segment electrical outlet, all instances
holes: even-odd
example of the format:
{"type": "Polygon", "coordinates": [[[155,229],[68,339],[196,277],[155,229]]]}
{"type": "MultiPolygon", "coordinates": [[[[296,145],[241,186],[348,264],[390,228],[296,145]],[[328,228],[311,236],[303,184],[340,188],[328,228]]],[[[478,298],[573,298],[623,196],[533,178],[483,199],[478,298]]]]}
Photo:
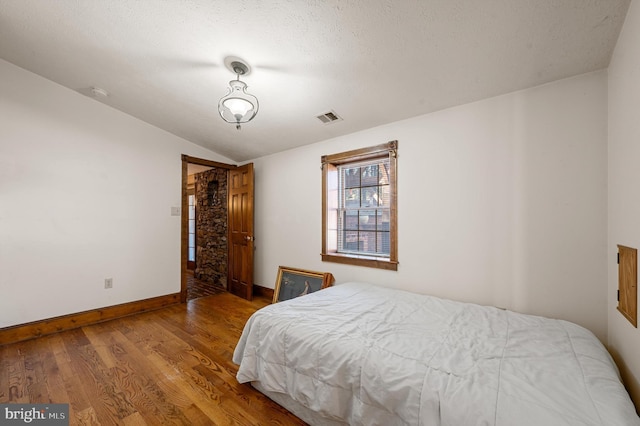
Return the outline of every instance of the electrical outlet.
{"type": "Polygon", "coordinates": [[[113,279],[111,278],[106,278],[104,281],[104,288],[107,289],[111,289],[113,286],[113,279]]]}

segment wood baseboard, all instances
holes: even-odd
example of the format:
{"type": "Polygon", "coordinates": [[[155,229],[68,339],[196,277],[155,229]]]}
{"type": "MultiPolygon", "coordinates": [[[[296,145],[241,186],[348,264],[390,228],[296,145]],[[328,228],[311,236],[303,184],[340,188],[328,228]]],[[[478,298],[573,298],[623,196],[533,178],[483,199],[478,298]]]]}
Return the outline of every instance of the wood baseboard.
{"type": "Polygon", "coordinates": [[[101,308],[83,312],[61,316],[29,323],[2,328],[0,328],[0,345],[18,342],[35,338],[62,331],[81,327],[134,314],[150,311],[180,303],[180,292],[168,295],[101,308]]]}
{"type": "Polygon", "coordinates": [[[274,291],[274,289],[263,287],[256,284],[254,284],[253,287],[253,291],[254,295],[259,296],[261,296],[267,298],[271,300],[273,299],[274,291]]]}

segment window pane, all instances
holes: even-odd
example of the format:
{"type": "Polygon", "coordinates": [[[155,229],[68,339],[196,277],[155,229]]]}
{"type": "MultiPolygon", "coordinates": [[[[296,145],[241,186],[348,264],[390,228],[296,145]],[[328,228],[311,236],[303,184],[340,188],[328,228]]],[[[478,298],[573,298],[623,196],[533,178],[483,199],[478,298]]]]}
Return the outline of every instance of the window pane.
{"type": "Polygon", "coordinates": [[[344,234],[343,245],[342,250],[349,251],[357,251],[358,249],[358,232],[356,231],[345,231],[344,234]]]}
{"type": "Polygon", "coordinates": [[[195,247],[195,234],[191,233],[189,234],[188,235],[188,241],[189,239],[188,246],[191,247],[195,247]]]}
{"type": "Polygon", "coordinates": [[[343,169],[343,180],[345,188],[352,188],[360,186],[360,167],[355,167],[353,168],[347,168],[343,169]]]}
{"type": "Polygon", "coordinates": [[[387,185],[390,184],[390,180],[389,175],[390,164],[388,159],[387,159],[379,164],[379,179],[378,183],[387,185]]]}
{"type": "Polygon", "coordinates": [[[378,210],[377,221],[377,229],[380,231],[390,231],[390,214],[389,210],[385,209],[380,209],[382,210],[378,210]]]}
{"type": "Polygon", "coordinates": [[[189,228],[188,231],[190,233],[194,233],[195,231],[195,220],[189,220],[188,223],[189,226],[187,227],[189,228]]]}
{"type": "Polygon", "coordinates": [[[359,230],[375,230],[376,226],[376,221],[375,210],[360,210],[359,215],[359,230]]]}
{"type": "Polygon", "coordinates": [[[390,252],[390,233],[388,232],[378,232],[377,235],[377,252],[381,254],[386,254],[387,256],[390,252]]]}
{"type": "Polygon", "coordinates": [[[348,210],[343,212],[344,216],[343,223],[343,228],[346,230],[357,230],[358,228],[358,211],[356,210],[348,210]]]}
{"type": "Polygon", "coordinates": [[[376,253],[376,233],[372,232],[364,231],[365,232],[360,232],[359,237],[359,251],[365,253],[372,254],[376,253]]]}
{"type": "Polygon", "coordinates": [[[195,247],[190,247],[188,251],[188,260],[191,261],[195,261],[195,247]]]}
{"type": "MultiPolygon", "coordinates": [[[[360,253],[370,255],[384,256],[389,254],[389,215],[390,193],[388,174],[389,162],[387,158],[366,163],[361,163],[357,165],[338,167],[338,185],[341,196],[338,218],[336,218],[338,230],[337,251],[360,253]]],[[[331,230],[331,223],[330,219],[327,224],[327,231],[331,230]]]]}
{"type": "Polygon", "coordinates": [[[378,192],[379,200],[379,205],[388,208],[390,207],[390,189],[389,185],[379,186],[379,194],[378,192]]]}
{"type": "Polygon", "coordinates": [[[352,189],[346,189],[344,192],[345,207],[359,207],[360,205],[360,190],[359,188],[356,188],[352,189]]]}
{"type": "Polygon", "coordinates": [[[379,164],[374,164],[376,165],[372,165],[366,166],[361,168],[361,186],[372,186],[377,185],[379,180],[378,177],[378,172],[379,164]]]}
{"type": "Polygon", "coordinates": [[[378,185],[373,187],[362,188],[362,207],[377,207],[380,203],[379,189],[378,185]]]}

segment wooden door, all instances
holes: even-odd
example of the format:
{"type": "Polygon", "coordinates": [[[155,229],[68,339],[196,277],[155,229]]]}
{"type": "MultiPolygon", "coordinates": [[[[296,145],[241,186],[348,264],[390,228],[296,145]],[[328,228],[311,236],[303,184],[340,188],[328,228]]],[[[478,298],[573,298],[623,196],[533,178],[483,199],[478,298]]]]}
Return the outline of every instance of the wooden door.
{"type": "Polygon", "coordinates": [[[254,184],[253,163],[230,170],[228,186],[229,193],[228,204],[229,260],[228,275],[228,289],[233,294],[248,300],[252,300],[253,280],[254,236],[253,232],[254,220],[253,204],[254,192],[254,184]]]}

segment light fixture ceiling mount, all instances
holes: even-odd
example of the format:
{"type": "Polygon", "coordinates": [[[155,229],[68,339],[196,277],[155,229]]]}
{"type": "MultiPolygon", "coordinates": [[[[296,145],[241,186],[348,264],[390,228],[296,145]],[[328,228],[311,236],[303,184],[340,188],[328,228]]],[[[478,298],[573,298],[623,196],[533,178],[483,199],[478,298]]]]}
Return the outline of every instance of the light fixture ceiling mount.
{"type": "Polygon", "coordinates": [[[237,61],[232,61],[230,64],[232,71],[238,75],[243,75],[243,76],[249,73],[249,69],[248,65],[240,61],[235,60],[237,61]]]}
{"type": "Polygon", "coordinates": [[[237,78],[229,82],[228,93],[220,99],[218,106],[219,113],[222,119],[230,123],[235,123],[238,130],[241,128],[241,124],[250,121],[256,116],[259,106],[257,98],[253,95],[246,92],[247,84],[239,80],[241,76],[249,75],[250,70],[249,66],[243,61],[238,58],[226,58],[225,65],[236,74],[237,78]]]}

